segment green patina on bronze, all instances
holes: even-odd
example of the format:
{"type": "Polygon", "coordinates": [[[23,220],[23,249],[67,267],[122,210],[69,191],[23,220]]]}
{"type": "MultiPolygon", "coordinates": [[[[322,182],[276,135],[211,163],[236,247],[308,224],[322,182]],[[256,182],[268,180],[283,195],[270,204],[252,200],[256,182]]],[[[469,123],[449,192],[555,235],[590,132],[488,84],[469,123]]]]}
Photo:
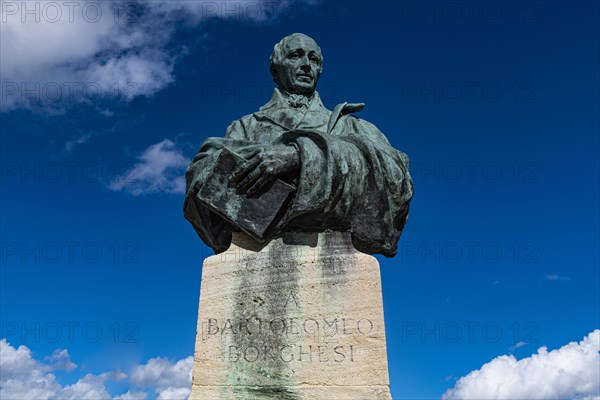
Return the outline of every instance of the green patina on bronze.
{"type": "Polygon", "coordinates": [[[232,231],[244,231],[258,241],[264,242],[290,232],[351,231],[354,248],[369,254],[379,253],[391,258],[396,254],[398,241],[405,225],[413,192],[413,186],[408,170],[408,157],[391,146],[385,136],[372,124],[353,115],[363,108],[363,104],[339,104],[332,112],[325,107],[315,89],[321,72],[323,59],[320,48],[312,38],[302,34],[294,34],[284,38],[275,46],[271,59],[271,73],[277,86],[271,100],[258,111],[233,122],[229,127],[224,138],[208,138],[186,172],[187,190],[184,207],[185,216],[192,224],[201,239],[218,254],[230,247],[232,231]]]}

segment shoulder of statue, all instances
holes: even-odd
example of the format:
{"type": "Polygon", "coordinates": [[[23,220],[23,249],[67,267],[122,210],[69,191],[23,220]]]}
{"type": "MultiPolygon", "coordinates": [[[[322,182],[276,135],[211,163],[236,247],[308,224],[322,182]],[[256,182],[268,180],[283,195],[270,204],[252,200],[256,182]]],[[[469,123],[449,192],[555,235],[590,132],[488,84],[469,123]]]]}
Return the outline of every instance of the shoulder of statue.
{"type": "Polygon", "coordinates": [[[227,129],[228,131],[238,129],[243,126],[249,116],[247,115],[237,119],[231,121],[227,129]]]}
{"type": "Polygon", "coordinates": [[[252,114],[252,115],[263,112],[270,109],[282,104],[284,101],[284,96],[278,88],[274,88],[273,93],[271,98],[267,103],[260,107],[258,111],[252,114]]]}
{"type": "Polygon", "coordinates": [[[242,125],[247,125],[249,121],[251,121],[254,117],[254,113],[250,114],[245,115],[238,120],[242,125]]]}
{"type": "Polygon", "coordinates": [[[363,103],[349,103],[345,102],[337,105],[331,113],[328,125],[328,132],[332,132],[338,124],[341,119],[346,123],[347,118],[350,117],[357,119],[359,118],[353,116],[352,113],[359,112],[364,108],[365,104],[363,103]]]}
{"type": "Polygon", "coordinates": [[[365,106],[365,103],[353,103],[343,102],[345,103],[338,104],[334,110],[334,111],[338,109],[339,108],[342,115],[346,115],[359,112],[363,110],[365,106]]]}

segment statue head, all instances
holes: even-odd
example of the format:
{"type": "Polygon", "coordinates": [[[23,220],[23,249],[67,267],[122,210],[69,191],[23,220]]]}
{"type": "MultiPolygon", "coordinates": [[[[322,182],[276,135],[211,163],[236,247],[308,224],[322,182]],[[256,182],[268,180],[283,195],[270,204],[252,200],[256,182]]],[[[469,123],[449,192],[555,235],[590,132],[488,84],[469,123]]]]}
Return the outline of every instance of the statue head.
{"type": "Polygon", "coordinates": [[[320,48],[314,40],[308,36],[300,33],[295,33],[283,38],[280,42],[276,44],[270,58],[270,70],[274,81],[281,89],[291,93],[310,96],[314,91],[322,70],[323,59],[320,48]]]}

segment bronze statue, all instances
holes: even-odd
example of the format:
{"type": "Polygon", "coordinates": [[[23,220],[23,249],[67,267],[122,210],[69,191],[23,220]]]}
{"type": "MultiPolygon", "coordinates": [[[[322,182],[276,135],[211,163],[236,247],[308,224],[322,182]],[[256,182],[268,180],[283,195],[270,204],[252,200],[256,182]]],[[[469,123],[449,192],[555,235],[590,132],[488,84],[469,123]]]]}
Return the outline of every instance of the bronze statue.
{"type": "Polygon", "coordinates": [[[225,251],[231,243],[232,231],[243,231],[261,243],[289,232],[351,231],[354,248],[369,254],[379,253],[391,258],[396,254],[397,244],[407,219],[413,186],[408,169],[408,156],[393,148],[383,134],[372,124],[353,115],[364,108],[364,104],[341,103],[332,111],[325,108],[315,88],[322,70],[323,60],[320,48],[313,39],[303,34],[296,33],[282,39],[274,48],[270,61],[270,71],[277,86],[270,101],[256,112],[233,122],[229,127],[224,138],[207,138],[186,173],[187,191],[184,206],[185,215],[203,241],[217,253],[225,251]]]}

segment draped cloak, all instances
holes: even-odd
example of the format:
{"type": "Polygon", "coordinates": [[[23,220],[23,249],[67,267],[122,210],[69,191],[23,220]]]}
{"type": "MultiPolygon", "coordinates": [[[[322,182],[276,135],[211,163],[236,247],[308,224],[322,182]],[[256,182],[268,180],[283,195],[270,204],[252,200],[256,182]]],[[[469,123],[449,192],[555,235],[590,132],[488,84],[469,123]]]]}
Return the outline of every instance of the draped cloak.
{"type": "Polygon", "coordinates": [[[293,145],[298,149],[300,158],[300,171],[288,181],[297,188],[285,212],[276,225],[272,237],[279,237],[287,231],[318,232],[326,230],[350,231],[354,247],[358,250],[370,254],[379,253],[391,258],[396,254],[398,241],[407,220],[410,201],[413,195],[413,184],[408,171],[409,161],[406,154],[393,148],[383,134],[374,125],[351,114],[362,109],[363,104],[339,104],[333,112],[324,107],[316,91],[304,107],[292,103],[287,94],[275,89],[272,99],[258,111],[233,122],[228,128],[224,138],[207,138],[186,172],[186,195],[184,205],[185,216],[192,224],[200,238],[217,253],[227,250],[232,241],[232,232],[240,230],[201,204],[196,197],[206,178],[213,169],[222,149],[226,148],[235,151],[248,146],[275,144],[293,145]]]}

